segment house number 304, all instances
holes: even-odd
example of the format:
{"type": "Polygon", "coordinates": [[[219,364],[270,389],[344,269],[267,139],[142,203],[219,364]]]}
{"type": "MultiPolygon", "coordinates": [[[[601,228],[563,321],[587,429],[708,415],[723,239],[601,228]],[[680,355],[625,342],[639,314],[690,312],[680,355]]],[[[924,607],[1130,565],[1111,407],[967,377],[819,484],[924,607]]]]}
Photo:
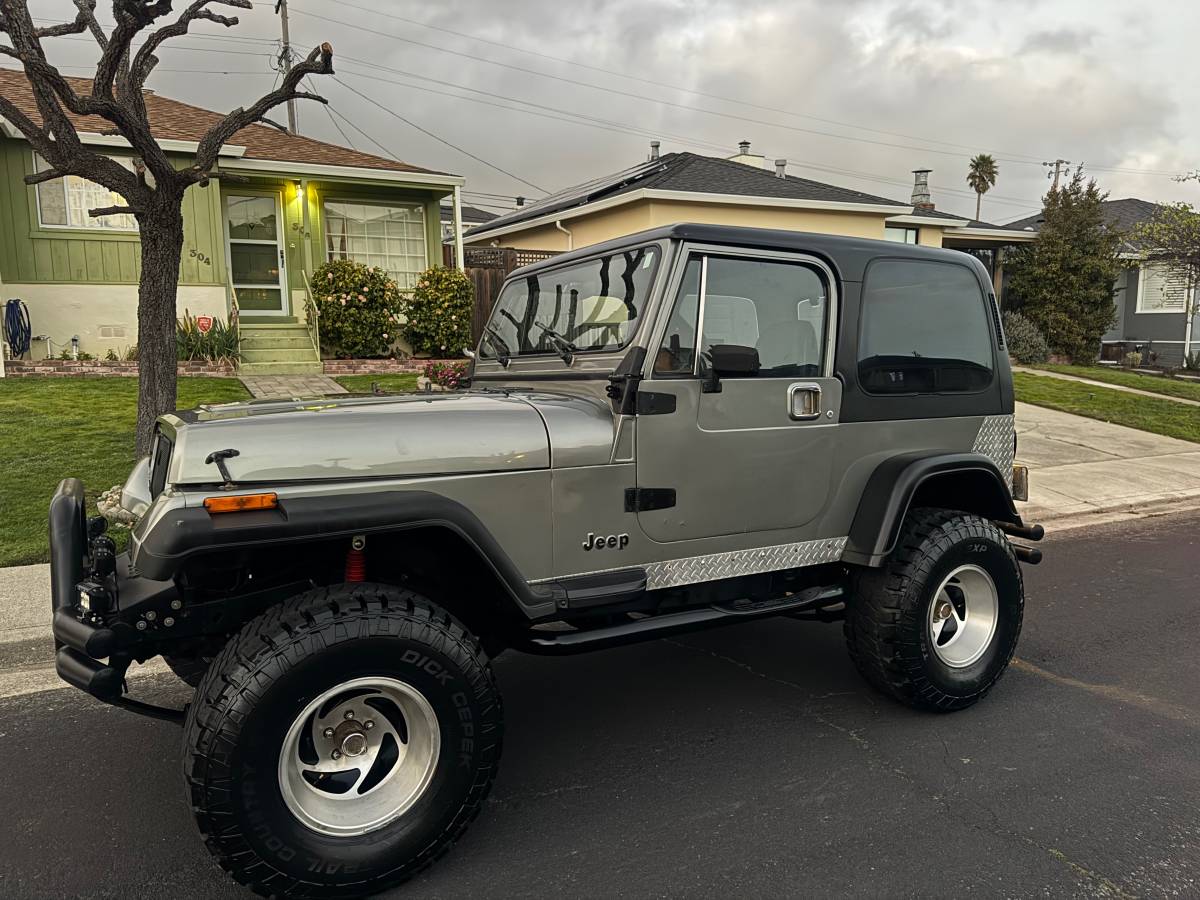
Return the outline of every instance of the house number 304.
{"type": "Polygon", "coordinates": [[[207,265],[211,265],[211,258],[203,253],[193,248],[190,251],[190,256],[196,259],[201,263],[207,265]]]}

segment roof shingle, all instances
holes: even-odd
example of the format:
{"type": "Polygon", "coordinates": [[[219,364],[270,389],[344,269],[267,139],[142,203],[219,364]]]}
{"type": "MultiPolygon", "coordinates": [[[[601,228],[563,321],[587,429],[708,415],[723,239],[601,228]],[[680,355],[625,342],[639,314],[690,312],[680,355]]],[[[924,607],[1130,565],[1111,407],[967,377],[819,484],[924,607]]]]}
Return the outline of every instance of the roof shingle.
{"type": "MultiPolygon", "coordinates": [[[[245,147],[244,158],[374,169],[427,174],[446,174],[278,130],[268,126],[255,124],[237,132],[228,143],[245,147]]],[[[165,140],[199,141],[209,129],[223,118],[223,114],[164,97],[149,91],[144,96],[154,137],[165,140]]],[[[38,124],[41,120],[29,83],[21,70],[0,69],[0,93],[38,124]]],[[[78,131],[98,133],[112,126],[98,117],[78,116],[67,113],[78,131]]],[[[91,92],[91,80],[79,78],[66,78],[78,94],[91,92]]]]}

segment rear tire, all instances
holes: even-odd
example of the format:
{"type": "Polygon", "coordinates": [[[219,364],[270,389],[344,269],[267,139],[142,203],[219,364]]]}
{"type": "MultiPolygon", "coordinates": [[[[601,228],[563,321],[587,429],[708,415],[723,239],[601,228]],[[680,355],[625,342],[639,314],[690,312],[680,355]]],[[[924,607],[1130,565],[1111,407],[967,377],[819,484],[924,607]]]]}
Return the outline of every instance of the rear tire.
{"type": "Polygon", "coordinates": [[[445,610],[412,591],[376,584],[347,584],[303,593],[249,622],[213,662],[188,713],[184,737],[184,774],[191,804],[207,847],[234,878],[262,895],[297,897],[358,897],[403,883],[445,854],[479,812],[495,776],[501,749],[502,710],[490,665],[479,641],[445,610]]]}
{"type": "Polygon", "coordinates": [[[856,569],[844,629],[850,655],[858,671],[878,690],[913,707],[944,712],[963,709],[976,703],[997,683],[1013,656],[1023,621],[1024,595],[1020,567],[1005,535],[991,522],[974,514],[921,508],[907,516],[896,549],[880,569],[856,569]]]}

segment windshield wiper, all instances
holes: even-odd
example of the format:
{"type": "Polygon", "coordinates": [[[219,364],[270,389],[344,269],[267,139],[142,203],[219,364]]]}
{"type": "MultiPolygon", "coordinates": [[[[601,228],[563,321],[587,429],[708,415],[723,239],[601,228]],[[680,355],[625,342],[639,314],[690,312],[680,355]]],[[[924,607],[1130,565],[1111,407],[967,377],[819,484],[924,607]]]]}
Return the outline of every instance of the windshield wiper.
{"type": "Polygon", "coordinates": [[[508,345],[491,324],[483,329],[483,337],[492,347],[496,353],[496,359],[503,367],[507,368],[511,360],[511,352],[508,345]]]}
{"type": "Polygon", "coordinates": [[[575,345],[553,329],[541,323],[535,321],[531,324],[536,327],[541,329],[544,333],[559,349],[559,355],[567,366],[571,365],[573,360],[573,353],[579,351],[575,345]]]}

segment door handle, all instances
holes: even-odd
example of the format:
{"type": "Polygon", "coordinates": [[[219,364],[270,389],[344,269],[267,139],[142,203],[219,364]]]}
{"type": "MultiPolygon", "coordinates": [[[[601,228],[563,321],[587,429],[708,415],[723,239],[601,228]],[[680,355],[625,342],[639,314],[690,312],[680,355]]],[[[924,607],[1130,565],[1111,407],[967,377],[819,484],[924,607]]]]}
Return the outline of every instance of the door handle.
{"type": "Polygon", "coordinates": [[[803,382],[790,385],[788,389],[788,414],[791,419],[800,421],[818,419],[821,414],[821,385],[811,382],[803,382]]]}

